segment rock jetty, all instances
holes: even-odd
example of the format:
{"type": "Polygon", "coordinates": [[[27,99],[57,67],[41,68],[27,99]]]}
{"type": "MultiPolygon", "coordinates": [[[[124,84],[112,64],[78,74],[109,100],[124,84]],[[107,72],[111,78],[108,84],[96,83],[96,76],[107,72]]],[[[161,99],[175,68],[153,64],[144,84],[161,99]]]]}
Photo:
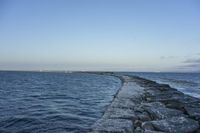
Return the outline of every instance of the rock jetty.
{"type": "Polygon", "coordinates": [[[103,115],[101,119],[100,119],[91,127],[90,132],[93,133],[200,133],[200,99],[195,98],[184,94],[173,88],[168,85],[163,84],[159,84],[153,81],[152,81],[138,77],[130,76],[121,76],[112,74],[113,76],[117,76],[123,81],[123,85],[117,93],[112,102],[103,115]]]}

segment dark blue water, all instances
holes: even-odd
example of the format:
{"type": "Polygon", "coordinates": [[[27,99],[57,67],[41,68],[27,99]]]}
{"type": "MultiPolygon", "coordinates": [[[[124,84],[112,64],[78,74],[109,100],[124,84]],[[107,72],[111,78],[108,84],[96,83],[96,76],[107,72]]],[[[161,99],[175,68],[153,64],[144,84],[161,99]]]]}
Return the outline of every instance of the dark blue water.
{"type": "Polygon", "coordinates": [[[200,73],[126,73],[126,74],[139,76],[142,77],[152,80],[153,80],[159,83],[169,84],[171,87],[175,88],[184,93],[190,95],[194,97],[200,98],[200,73]]]}
{"type": "Polygon", "coordinates": [[[117,91],[121,84],[120,80],[114,77],[108,76],[90,74],[76,73],[58,73],[20,72],[0,72],[0,133],[65,133],[69,133],[87,132],[88,127],[101,117],[102,113],[109,104],[113,98],[113,96],[117,91]]]}
{"type": "MultiPolygon", "coordinates": [[[[98,119],[99,119],[106,108],[112,100],[114,95],[120,87],[121,83],[119,79],[111,76],[100,75],[81,73],[61,73],[51,72],[47,73],[43,72],[4,72],[0,71],[0,133],[82,133],[87,132],[89,127],[98,119]]],[[[160,83],[165,83],[189,95],[200,98],[200,74],[190,73],[126,73],[124,74],[135,75],[150,79],[160,83]]]]}

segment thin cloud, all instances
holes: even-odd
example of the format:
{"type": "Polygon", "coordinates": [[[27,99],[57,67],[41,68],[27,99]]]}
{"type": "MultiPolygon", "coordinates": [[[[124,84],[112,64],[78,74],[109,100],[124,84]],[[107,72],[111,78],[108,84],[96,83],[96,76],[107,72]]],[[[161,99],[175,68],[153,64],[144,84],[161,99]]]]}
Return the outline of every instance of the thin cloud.
{"type": "Polygon", "coordinates": [[[200,58],[193,58],[195,59],[190,58],[190,59],[185,60],[181,63],[183,63],[182,67],[181,65],[180,68],[190,71],[193,71],[200,72],[200,58]]]}
{"type": "Polygon", "coordinates": [[[172,59],[177,57],[174,56],[162,56],[159,58],[164,59],[172,59]]]}
{"type": "Polygon", "coordinates": [[[196,59],[198,58],[194,59],[188,59],[182,62],[185,63],[200,63],[200,58],[196,59]]]}
{"type": "Polygon", "coordinates": [[[188,64],[181,67],[190,68],[200,68],[200,64],[188,64]]]}

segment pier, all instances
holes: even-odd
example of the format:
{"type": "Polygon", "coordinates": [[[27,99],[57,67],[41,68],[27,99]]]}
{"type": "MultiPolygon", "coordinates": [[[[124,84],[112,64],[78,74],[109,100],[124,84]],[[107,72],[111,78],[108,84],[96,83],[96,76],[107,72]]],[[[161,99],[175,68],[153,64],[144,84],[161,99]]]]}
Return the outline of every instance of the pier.
{"type": "Polygon", "coordinates": [[[117,93],[114,98],[112,102],[108,107],[100,119],[91,127],[90,132],[93,133],[200,133],[200,99],[192,97],[181,92],[165,84],[159,84],[153,81],[134,76],[122,76],[114,74],[110,74],[110,75],[119,77],[122,81],[122,86],[117,93]]]}

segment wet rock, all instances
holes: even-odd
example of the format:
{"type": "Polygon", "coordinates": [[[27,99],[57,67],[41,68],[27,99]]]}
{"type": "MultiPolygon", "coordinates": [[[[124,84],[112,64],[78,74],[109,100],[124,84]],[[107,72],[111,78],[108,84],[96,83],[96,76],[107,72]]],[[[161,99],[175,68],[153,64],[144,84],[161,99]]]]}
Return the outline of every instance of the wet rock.
{"type": "Polygon", "coordinates": [[[185,109],[187,113],[190,117],[197,119],[195,120],[200,120],[200,108],[199,108],[185,107],[185,109]]]}
{"type": "Polygon", "coordinates": [[[169,119],[154,121],[149,122],[153,125],[154,129],[165,132],[174,133],[190,133],[196,131],[199,127],[199,125],[197,121],[187,118],[183,117],[173,117],[169,119]]]}
{"type": "Polygon", "coordinates": [[[200,133],[200,129],[199,129],[194,133],[200,133]]]}
{"type": "Polygon", "coordinates": [[[200,99],[195,99],[195,101],[191,103],[187,104],[187,102],[184,107],[198,108],[200,108],[200,99]]]}
{"type": "Polygon", "coordinates": [[[95,123],[96,124],[92,126],[92,132],[105,133],[134,133],[133,125],[131,121],[130,120],[120,119],[101,119],[95,123]]]}
{"type": "Polygon", "coordinates": [[[140,120],[136,120],[134,123],[134,128],[139,127],[141,127],[142,123],[142,121],[140,120]]]}
{"type": "Polygon", "coordinates": [[[176,116],[184,116],[183,112],[178,110],[166,108],[163,104],[160,103],[159,105],[157,101],[157,106],[156,103],[152,104],[152,103],[144,105],[144,107],[142,107],[146,110],[145,111],[149,113],[152,118],[152,119],[156,120],[168,118],[176,116]]]}
{"type": "Polygon", "coordinates": [[[175,100],[172,99],[170,100],[162,102],[166,105],[166,107],[174,109],[183,110],[184,110],[185,103],[184,105],[182,102],[175,100]]]}
{"type": "Polygon", "coordinates": [[[166,100],[162,100],[162,101],[166,106],[166,107],[182,110],[184,110],[185,107],[189,107],[200,108],[200,100],[196,98],[191,97],[186,95],[181,95],[178,97],[174,97],[176,98],[172,97],[171,99],[166,100]]]}
{"type": "Polygon", "coordinates": [[[151,118],[147,112],[143,112],[139,114],[137,114],[138,119],[144,122],[145,121],[150,121],[151,119],[151,118]]]}
{"type": "Polygon", "coordinates": [[[168,84],[160,84],[159,86],[158,84],[158,89],[161,91],[165,91],[174,90],[176,89],[172,89],[168,84]]]}
{"type": "Polygon", "coordinates": [[[199,103],[200,105],[200,100],[197,98],[192,97],[188,95],[182,95],[184,96],[180,96],[178,100],[184,104],[186,104],[190,105],[195,103],[199,103]]]}
{"type": "Polygon", "coordinates": [[[150,122],[144,122],[143,124],[142,122],[142,126],[141,124],[142,129],[147,130],[154,130],[153,124],[150,122]]]}
{"type": "Polygon", "coordinates": [[[139,127],[137,127],[134,132],[135,133],[143,133],[143,130],[139,127]]]}

